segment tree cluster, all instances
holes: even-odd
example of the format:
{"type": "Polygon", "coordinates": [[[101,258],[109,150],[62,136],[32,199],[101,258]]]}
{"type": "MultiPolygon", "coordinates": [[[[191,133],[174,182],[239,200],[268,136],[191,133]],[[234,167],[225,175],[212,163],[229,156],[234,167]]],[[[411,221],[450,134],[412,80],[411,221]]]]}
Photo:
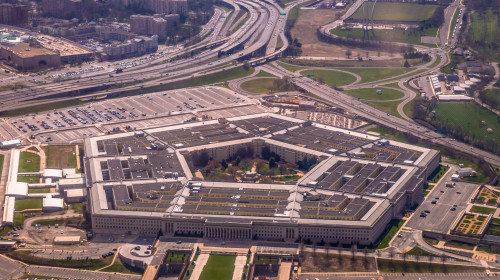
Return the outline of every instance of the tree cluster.
{"type": "Polygon", "coordinates": [[[404,53],[404,59],[422,59],[422,61],[427,62],[428,62],[432,59],[431,58],[427,53],[423,53],[416,51],[417,52],[412,52],[404,53]]]}
{"type": "Polygon", "coordinates": [[[301,161],[297,161],[297,164],[300,170],[309,171],[317,162],[317,158],[314,156],[306,157],[301,161]]]}

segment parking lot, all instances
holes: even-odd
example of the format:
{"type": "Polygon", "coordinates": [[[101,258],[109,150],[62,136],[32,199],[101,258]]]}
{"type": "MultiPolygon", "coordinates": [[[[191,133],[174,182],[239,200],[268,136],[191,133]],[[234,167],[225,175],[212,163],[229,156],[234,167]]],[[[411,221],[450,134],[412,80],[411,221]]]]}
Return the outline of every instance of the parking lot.
{"type": "Polygon", "coordinates": [[[159,92],[97,102],[93,102],[80,106],[31,114],[12,118],[0,124],[1,141],[33,136],[35,141],[46,143],[69,143],[81,141],[84,137],[107,133],[117,127],[122,129],[128,126],[136,129],[160,126],[189,120],[196,116],[206,116],[210,118],[228,117],[246,114],[263,112],[262,108],[257,106],[250,99],[224,88],[207,86],[203,87],[159,92]]]}
{"type": "Polygon", "coordinates": [[[451,182],[451,175],[456,172],[452,169],[444,178],[439,185],[435,186],[434,188],[427,198],[419,207],[406,226],[414,229],[427,230],[435,232],[445,233],[449,230],[451,225],[460,213],[464,211],[467,206],[469,199],[472,194],[479,186],[479,184],[461,182],[457,182],[454,188],[446,187],[446,182],[451,182]],[[421,217],[420,213],[425,211],[429,212],[426,217],[421,217]],[[451,209],[455,207],[455,211],[451,209]]]}

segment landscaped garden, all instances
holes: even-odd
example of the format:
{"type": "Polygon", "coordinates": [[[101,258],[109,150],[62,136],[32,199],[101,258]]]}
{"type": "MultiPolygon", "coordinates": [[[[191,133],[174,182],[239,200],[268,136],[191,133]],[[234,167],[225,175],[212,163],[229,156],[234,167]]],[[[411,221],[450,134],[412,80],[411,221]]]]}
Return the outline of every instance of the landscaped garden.
{"type": "Polygon", "coordinates": [[[485,204],[496,206],[499,198],[500,193],[492,190],[486,187],[482,187],[481,191],[480,192],[474,202],[474,203],[485,204]]]}
{"type": "Polygon", "coordinates": [[[303,176],[304,172],[308,170],[318,162],[315,156],[311,156],[295,163],[290,163],[283,160],[278,154],[271,152],[270,148],[266,146],[262,148],[260,158],[253,157],[254,152],[252,146],[238,148],[237,152],[229,158],[224,160],[209,159],[208,153],[205,149],[193,152],[189,155],[191,165],[195,168],[194,176],[201,178],[208,181],[241,182],[272,183],[281,183],[298,180],[303,176]]]}
{"type": "Polygon", "coordinates": [[[459,224],[455,229],[455,231],[460,232],[466,234],[479,234],[480,230],[483,226],[485,222],[486,218],[484,216],[465,214],[459,224]]]}

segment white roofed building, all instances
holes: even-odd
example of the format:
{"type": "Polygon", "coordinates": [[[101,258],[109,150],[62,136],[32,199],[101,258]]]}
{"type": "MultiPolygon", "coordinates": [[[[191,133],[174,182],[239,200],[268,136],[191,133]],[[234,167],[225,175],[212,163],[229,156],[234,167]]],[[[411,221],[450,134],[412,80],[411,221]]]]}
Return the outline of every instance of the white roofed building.
{"type": "Polygon", "coordinates": [[[46,196],[43,200],[42,211],[47,212],[54,212],[63,210],[64,206],[64,203],[62,198],[55,198],[51,196],[46,196]]]}
{"type": "Polygon", "coordinates": [[[66,203],[76,203],[81,202],[85,200],[87,194],[86,189],[82,188],[80,189],[68,189],[64,191],[64,196],[66,200],[66,203]]]}
{"type": "Polygon", "coordinates": [[[15,206],[15,197],[5,196],[4,209],[2,222],[2,226],[11,226],[13,225],[15,206]]]}
{"type": "Polygon", "coordinates": [[[44,169],[43,174],[44,179],[50,179],[53,181],[57,181],[63,177],[63,171],[60,169],[44,169]]]}
{"type": "Polygon", "coordinates": [[[24,182],[16,182],[8,181],[7,184],[6,189],[5,196],[10,196],[18,198],[24,198],[27,196],[28,192],[28,184],[24,182]]]}

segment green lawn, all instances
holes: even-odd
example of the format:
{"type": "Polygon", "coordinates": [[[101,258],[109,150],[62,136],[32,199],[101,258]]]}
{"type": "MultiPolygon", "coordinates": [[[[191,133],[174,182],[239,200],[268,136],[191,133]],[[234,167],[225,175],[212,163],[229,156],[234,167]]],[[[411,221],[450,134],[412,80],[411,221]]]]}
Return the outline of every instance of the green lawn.
{"type": "Polygon", "coordinates": [[[499,247],[489,246],[477,246],[476,251],[481,251],[490,253],[500,255],[500,249],[499,247]]]}
{"type": "Polygon", "coordinates": [[[386,138],[393,139],[393,140],[405,143],[410,143],[410,142],[404,134],[399,132],[393,132],[383,127],[373,127],[375,128],[368,129],[368,131],[375,132],[379,134],[381,136],[386,138]]]}
{"type": "MultiPolygon", "coordinates": [[[[500,89],[487,89],[489,90],[485,90],[485,99],[486,100],[482,101],[489,105],[492,106],[498,110],[500,110],[500,89]]],[[[500,83],[500,82],[496,82],[499,83],[500,83]]]]}
{"type": "Polygon", "coordinates": [[[439,242],[439,240],[431,238],[424,238],[424,239],[428,244],[433,245],[437,245],[439,242]]]}
{"type": "Polygon", "coordinates": [[[271,90],[273,87],[273,83],[275,79],[267,78],[262,78],[260,79],[255,79],[248,81],[245,82],[241,84],[241,88],[246,91],[260,94],[273,92],[271,90]]]}
{"type": "Polygon", "coordinates": [[[210,255],[208,261],[203,270],[199,279],[202,280],[211,280],[215,279],[220,280],[228,280],[232,279],[232,278],[236,256],[220,255],[210,255]]]}
{"type": "Polygon", "coordinates": [[[16,199],[15,207],[15,211],[21,211],[27,209],[41,209],[42,207],[42,199],[25,199],[19,200],[21,199],[16,199]]]}
{"type": "Polygon", "coordinates": [[[41,258],[31,254],[30,251],[14,251],[6,254],[8,256],[15,259],[19,260],[28,264],[57,267],[59,267],[85,269],[95,270],[103,267],[110,264],[112,260],[112,256],[105,259],[94,259],[86,261],[74,259],[70,260],[62,259],[55,259],[41,258]]]}
{"type": "MultiPolygon", "coordinates": [[[[446,265],[435,263],[430,264],[429,262],[423,261],[418,262],[412,261],[407,261],[393,260],[392,262],[388,259],[378,259],[378,267],[381,273],[399,273],[403,272],[410,273],[463,273],[482,272],[486,271],[484,267],[476,266],[452,265],[446,265]]],[[[438,261],[441,259],[439,258],[434,261],[438,261]]]]}
{"type": "Polygon", "coordinates": [[[364,103],[365,103],[384,112],[397,117],[400,117],[399,112],[398,114],[397,109],[398,105],[403,101],[390,101],[382,102],[368,101],[364,101],[364,103]]]}
{"type": "Polygon", "coordinates": [[[470,39],[475,45],[479,46],[484,53],[496,61],[500,61],[500,52],[498,51],[498,47],[491,46],[490,43],[497,43],[500,35],[500,28],[498,24],[499,20],[499,15],[495,13],[489,8],[485,13],[481,14],[477,12],[472,13],[470,17],[471,22],[469,31],[470,39]]]}
{"type": "Polygon", "coordinates": [[[448,123],[453,125],[460,126],[465,131],[474,139],[490,140],[500,144],[500,122],[497,115],[482,107],[475,102],[459,103],[453,103],[438,103],[435,108],[436,116],[441,118],[441,119],[444,124],[448,123]],[[492,133],[487,132],[487,128],[492,128],[492,133]],[[484,125],[480,124],[481,121],[485,121],[484,125]]]}
{"type": "Polygon", "coordinates": [[[476,171],[476,177],[472,177],[462,178],[462,180],[470,182],[485,183],[490,181],[490,178],[485,176],[484,172],[479,166],[476,162],[467,159],[459,158],[455,158],[447,154],[446,155],[448,161],[456,165],[464,164],[464,167],[469,167],[476,171]]]}
{"type": "Polygon", "coordinates": [[[262,70],[256,75],[254,76],[257,77],[276,77],[276,76],[272,74],[262,70]]]}
{"type": "MultiPolygon", "coordinates": [[[[36,112],[40,112],[68,107],[81,105],[87,103],[79,100],[68,100],[66,101],[55,102],[44,104],[38,104],[40,105],[33,104],[33,106],[18,109],[5,111],[0,112],[0,117],[11,117],[20,116],[36,112]]],[[[48,100],[43,100],[46,101],[48,100]]]]}
{"type": "Polygon", "coordinates": [[[380,243],[377,248],[377,249],[381,249],[389,247],[389,243],[399,230],[404,223],[404,220],[391,220],[391,222],[389,224],[390,228],[389,230],[382,239],[380,243]]]}
{"type": "Polygon", "coordinates": [[[30,152],[24,151],[20,153],[19,166],[19,172],[35,172],[40,171],[40,157],[36,154],[30,152]]]}
{"type": "Polygon", "coordinates": [[[277,61],[278,65],[286,69],[286,70],[294,72],[298,70],[304,69],[306,67],[301,66],[297,66],[289,64],[283,63],[279,61],[277,61]]]}
{"type": "Polygon", "coordinates": [[[414,68],[341,68],[344,70],[360,75],[362,79],[361,82],[364,83],[371,82],[391,78],[391,77],[404,74],[414,70],[414,68]]]}
{"type": "Polygon", "coordinates": [[[39,177],[35,176],[28,176],[20,175],[17,180],[18,182],[35,183],[39,183],[39,177]]]}
{"type": "Polygon", "coordinates": [[[413,248],[406,253],[409,255],[414,255],[425,256],[429,256],[438,257],[438,255],[436,255],[425,250],[419,247],[415,247],[413,248]]]}
{"type": "Polygon", "coordinates": [[[304,76],[308,76],[317,80],[318,82],[321,78],[324,82],[324,83],[332,87],[338,87],[350,84],[356,81],[356,77],[350,74],[338,71],[330,70],[305,70],[300,73],[304,76]]]}
{"type": "MultiPolygon", "coordinates": [[[[103,272],[113,272],[117,273],[134,274],[140,274],[142,275],[144,271],[136,267],[132,267],[122,262],[121,261],[119,257],[116,257],[114,263],[110,266],[106,268],[101,270],[103,272]]],[[[108,258],[112,260],[112,256],[108,258]]]]}
{"type": "Polygon", "coordinates": [[[371,32],[365,34],[361,28],[346,29],[336,28],[329,31],[333,34],[342,37],[358,39],[370,39],[380,41],[400,42],[410,44],[421,44],[421,36],[430,36],[435,37],[437,33],[438,29],[434,27],[426,28],[427,29],[422,30],[415,28],[410,29],[406,30],[398,29],[375,29],[371,32]]]}
{"type": "Polygon", "coordinates": [[[75,145],[49,145],[41,148],[44,150],[46,157],[46,164],[47,168],[76,168],[77,164],[76,165],[76,160],[75,145]]]}
{"type": "Polygon", "coordinates": [[[449,166],[441,165],[439,165],[429,176],[427,179],[430,183],[437,183],[437,182],[446,172],[449,168],[449,166]]]}
{"type": "Polygon", "coordinates": [[[488,215],[492,213],[497,209],[495,208],[483,207],[481,206],[473,205],[470,210],[472,212],[482,214],[488,215]]]}
{"type": "Polygon", "coordinates": [[[491,235],[500,236],[500,225],[496,225],[490,224],[490,226],[489,226],[487,231],[486,234],[491,235]]]}
{"type": "Polygon", "coordinates": [[[254,68],[250,68],[247,72],[242,66],[234,68],[223,70],[223,71],[206,75],[173,82],[170,83],[157,85],[146,88],[140,89],[136,89],[125,92],[115,97],[120,97],[134,95],[142,93],[151,92],[162,90],[170,90],[182,88],[186,88],[226,82],[235,79],[241,78],[250,75],[254,72],[254,68]]]}
{"type": "Polygon", "coordinates": [[[384,88],[362,88],[360,89],[347,90],[343,92],[345,93],[356,98],[364,99],[369,100],[392,100],[401,98],[405,95],[402,92],[397,90],[384,88]],[[379,94],[378,95],[377,90],[381,90],[382,92],[383,93],[379,94]]]}
{"type": "Polygon", "coordinates": [[[50,188],[29,188],[28,191],[29,194],[36,193],[50,193],[50,188]]]}
{"type": "Polygon", "coordinates": [[[471,244],[455,241],[450,241],[445,243],[445,246],[459,248],[459,249],[474,250],[472,249],[476,246],[471,244]]]}
{"type": "MultiPolygon", "coordinates": [[[[438,5],[428,5],[408,3],[400,3],[382,2],[378,2],[375,7],[374,11],[373,20],[398,21],[423,21],[431,18],[435,11],[438,5]]],[[[351,17],[354,19],[363,19],[363,7],[361,6],[351,17]]],[[[373,2],[366,2],[363,4],[365,7],[365,13],[367,10],[371,14],[373,2]]]]}

